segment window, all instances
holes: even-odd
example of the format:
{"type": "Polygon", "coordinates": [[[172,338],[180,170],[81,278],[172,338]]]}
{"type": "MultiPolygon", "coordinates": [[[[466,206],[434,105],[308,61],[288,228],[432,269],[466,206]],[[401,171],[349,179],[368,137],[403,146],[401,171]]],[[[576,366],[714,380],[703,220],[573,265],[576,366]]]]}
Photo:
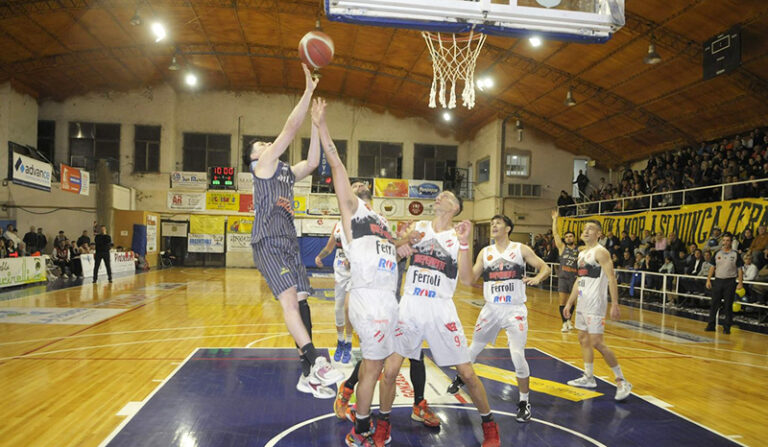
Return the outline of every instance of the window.
{"type": "Polygon", "coordinates": [[[452,180],[455,171],[458,146],[435,145],[427,144],[414,144],[414,167],[413,178],[421,180],[452,180]],[[451,177],[446,176],[447,172],[451,177]]]}
{"type": "Polygon", "coordinates": [[[485,157],[487,158],[482,159],[477,162],[477,183],[482,183],[490,180],[490,157],[485,157]]]}
{"type": "MultiPolygon", "coordinates": [[[[319,166],[317,170],[312,175],[312,193],[332,193],[334,192],[332,183],[326,183],[326,177],[322,177],[320,170],[323,166],[319,166]]],[[[342,163],[346,165],[347,144],[347,140],[333,140],[342,163]]],[[[302,147],[301,154],[302,160],[306,160],[308,155],[310,140],[309,138],[302,138],[302,147]]],[[[328,172],[330,175],[330,167],[328,167],[328,172]]]]}
{"type": "MultiPolygon", "coordinates": [[[[242,135],[242,152],[243,156],[241,172],[250,172],[250,148],[249,143],[255,140],[257,141],[272,142],[278,137],[274,136],[249,135],[242,135]]],[[[290,163],[290,145],[281,155],[278,159],[286,163],[290,163]]]]}
{"type": "Polygon", "coordinates": [[[510,151],[507,151],[506,156],[505,175],[511,177],[529,177],[530,173],[531,151],[523,151],[514,149],[510,151]]]}
{"type": "Polygon", "coordinates": [[[70,165],[86,169],[94,172],[98,161],[104,159],[112,172],[119,172],[119,155],[121,124],[76,122],[69,122],[69,129],[70,152],[69,159],[70,165]]]}
{"type": "Polygon", "coordinates": [[[230,166],[230,134],[225,134],[183,133],[183,171],[206,172],[210,166],[230,166]]]}
{"type": "Polygon", "coordinates": [[[134,168],[133,172],[159,172],[160,143],[161,133],[161,126],[136,125],[134,137],[135,146],[134,159],[134,168]]]}
{"type": "Polygon", "coordinates": [[[55,139],[55,121],[46,121],[40,120],[38,123],[38,128],[37,147],[38,151],[46,157],[48,161],[53,162],[55,150],[54,151],[55,139]]]}
{"type": "Polygon", "coordinates": [[[402,178],[402,143],[392,143],[360,141],[359,145],[358,164],[358,176],[365,177],[402,178]]]}

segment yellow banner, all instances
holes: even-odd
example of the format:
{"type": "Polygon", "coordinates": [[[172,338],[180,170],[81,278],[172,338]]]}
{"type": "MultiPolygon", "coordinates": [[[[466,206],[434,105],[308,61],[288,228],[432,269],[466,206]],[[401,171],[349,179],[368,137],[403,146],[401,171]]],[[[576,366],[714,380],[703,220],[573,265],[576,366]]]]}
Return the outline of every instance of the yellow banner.
{"type": "Polygon", "coordinates": [[[755,232],[758,226],[768,224],[768,201],[763,199],[744,199],[695,205],[688,205],[676,210],[649,211],[625,215],[593,216],[582,218],[558,218],[558,227],[561,235],[568,231],[572,231],[579,237],[587,220],[598,220],[602,225],[604,234],[610,231],[620,237],[623,230],[631,234],[641,235],[645,229],[653,233],[660,232],[666,235],[674,231],[682,241],[699,245],[705,243],[712,229],[718,226],[722,231],[738,234],[750,227],[755,232]]]}
{"type": "Polygon", "coordinates": [[[227,222],[228,233],[243,233],[247,234],[252,232],[252,230],[254,219],[253,217],[229,216],[227,222]]]}
{"type": "Polygon", "coordinates": [[[207,192],[206,197],[206,210],[214,210],[233,211],[237,212],[240,211],[239,206],[239,200],[240,196],[238,193],[230,192],[207,192]]]}
{"type": "Polygon", "coordinates": [[[295,216],[303,216],[307,214],[307,196],[294,196],[293,207],[295,216]]]}
{"type": "Polygon", "coordinates": [[[409,180],[381,178],[374,178],[374,195],[378,197],[397,197],[406,198],[409,196],[408,181],[409,180]]]}
{"type": "Polygon", "coordinates": [[[190,215],[190,233],[195,234],[220,235],[225,234],[227,216],[216,216],[190,215]]]}

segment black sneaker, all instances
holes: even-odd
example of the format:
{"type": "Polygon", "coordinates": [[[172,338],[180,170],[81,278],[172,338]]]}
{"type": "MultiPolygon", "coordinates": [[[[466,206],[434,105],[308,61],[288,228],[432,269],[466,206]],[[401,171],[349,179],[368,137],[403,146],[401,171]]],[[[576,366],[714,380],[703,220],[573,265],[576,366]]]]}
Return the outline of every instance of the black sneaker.
{"type": "Polygon", "coordinates": [[[730,334],[730,326],[724,326],[723,331],[724,334],[730,334]]]}
{"type": "Polygon", "coordinates": [[[715,329],[714,325],[710,324],[705,328],[705,331],[710,332],[714,332],[715,330],[715,329]]]}
{"type": "Polygon", "coordinates": [[[464,384],[464,383],[459,375],[457,375],[447,389],[447,393],[454,395],[458,393],[460,389],[464,384]]]}
{"type": "Polygon", "coordinates": [[[526,401],[520,401],[518,405],[518,411],[516,417],[516,421],[523,423],[530,421],[531,417],[531,405],[526,401]]]}

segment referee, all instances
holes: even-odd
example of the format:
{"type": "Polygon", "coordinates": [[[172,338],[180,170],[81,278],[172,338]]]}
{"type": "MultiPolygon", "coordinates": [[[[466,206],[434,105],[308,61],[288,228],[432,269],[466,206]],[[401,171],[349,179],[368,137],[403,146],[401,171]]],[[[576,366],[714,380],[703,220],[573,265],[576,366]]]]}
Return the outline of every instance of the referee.
{"type": "Polygon", "coordinates": [[[743,261],[736,251],[732,249],[732,234],[727,232],[722,235],[722,248],[715,254],[714,265],[709,270],[707,277],[706,288],[712,290],[710,314],[706,331],[715,331],[716,315],[720,305],[724,301],[725,322],[723,326],[723,334],[729,334],[732,321],[732,305],[737,283],[739,288],[743,288],[743,261]],[[715,278],[714,285],[711,280],[714,273],[715,278]]]}

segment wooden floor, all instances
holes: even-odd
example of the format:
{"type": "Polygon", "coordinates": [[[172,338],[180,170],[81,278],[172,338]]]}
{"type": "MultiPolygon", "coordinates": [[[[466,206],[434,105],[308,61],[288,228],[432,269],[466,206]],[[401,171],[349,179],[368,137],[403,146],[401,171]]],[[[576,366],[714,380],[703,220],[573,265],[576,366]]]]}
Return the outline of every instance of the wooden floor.
{"type": "MultiPolygon", "coordinates": [[[[271,298],[265,283],[255,270],[174,268],[126,278],[117,278],[113,284],[97,283],[48,292],[42,286],[23,290],[28,296],[11,299],[0,294],[0,311],[14,307],[105,308],[124,311],[108,319],[88,325],[34,324],[0,324],[0,395],[3,401],[0,422],[0,446],[98,446],[125,418],[116,415],[128,402],[143,401],[196,347],[293,347],[293,342],[282,323],[279,305],[271,298]]],[[[607,342],[616,352],[626,376],[634,385],[635,394],[661,399],[682,415],[750,446],[765,445],[768,432],[765,422],[768,418],[768,336],[734,329],[730,336],[703,332],[703,323],[624,307],[622,318],[712,339],[705,343],[690,342],[611,324],[606,327],[607,342]]],[[[529,289],[529,345],[582,367],[576,333],[561,334],[556,294],[529,289]]],[[[311,298],[316,346],[335,346],[332,301],[311,298]]],[[[469,339],[481,304],[481,289],[461,288],[455,299],[469,339]]],[[[313,287],[333,289],[331,278],[312,278],[313,287]]],[[[595,363],[596,374],[612,378],[609,368],[598,358],[595,363]]],[[[495,346],[504,346],[507,340],[502,333],[495,346]]]]}

